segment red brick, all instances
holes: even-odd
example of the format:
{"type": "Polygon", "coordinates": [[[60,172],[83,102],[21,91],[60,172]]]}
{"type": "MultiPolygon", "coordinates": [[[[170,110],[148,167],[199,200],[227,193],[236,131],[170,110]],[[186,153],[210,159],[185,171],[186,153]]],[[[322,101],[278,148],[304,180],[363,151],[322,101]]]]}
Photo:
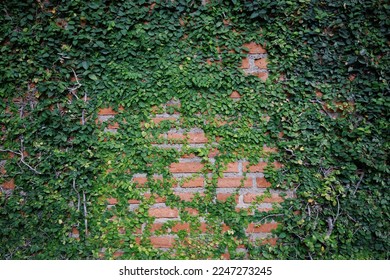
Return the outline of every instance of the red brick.
{"type": "Polygon", "coordinates": [[[204,165],[202,163],[196,162],[186,162],[184,163],[172,163],[170,166],[170,171],[173,173],[193,173],[200,172],[202,169],[204,165]]]}
{"type": "Polygon", "coordinates": [[[122,255],[125,253],[121,251],[117,251],[113,253],[113,258],[117,258],[122,256],[122,255]]]}
{"type": "Polygon", "coordinates": [[[218,181],[217,186],[223,188],[234,188],[241,187],[241,180],[244,179],[243,183],[243,187],[252,187],[252,179],[250,178],[245,179],[242,177],[226,178],[226,177],[224,178],[219,178],[218,181]]]}
{"type": "Polygon", "coordinates": [[[145,177],[133,177],[132,180],[139,185],[144,186],[147,182],[147,178],[145,177]]]}
{"type": "Polygon", "coordinates": [[[238,167],[238,163],[236,162],[232,162],[234,163],[228,163],[227,165],[227,169],[223,171],[226,172],[235,172],[233,173],[239,172],[238,167]]]}
{"type": "Polygon", "coordinates": [[[249,61],[249,59],[248,58],[245,58],[243,59],[242,60],[241,68],[243,69],[247,69],[250,68],[249,61]]]}
{"type": "Polygon", "coordinates": [[[264,168],[268,165],[267,164],[266,162],[259,162],[258,164],[254,165],[247,166],[250,164],[248,162],[244,162],[243,165],[243,171],[246,172],[264,172],[264,168]]]}
{"type": "MultiPolygon", "coordinates": [[[[186,201],[192,201],[194,199],[195,195],[195,193],[175,193],[175,195],[179,196],[181,200],[186,201]]],[[[204,196],[204,193],[199,193],[200,196],[204,196]]]]}
{"type": "Polygon", "coordinates": [[[193,133],[189,132],[191,133],[188,133],[189,141],[189,143],[195,144],[199,143],[207,143],[208,139],[207,138],[203,132],[199,132],[193,133]]]}
{"type": "Polygon", "coordinates": [[[236,91],[233,91],[230,96],[232,98],[241,98],[240,94],[236,91]]]}
{"type": "Polygon", "coordinates": [[[222,224],[222,232],[226,232],[231,229],[230,228],[230,227],[225,224],[222,224]]]}
{"type": "Polygon", "coordinates": [[[182,183],[182,187],[189,188],[204,187],[204,179],[199,177],[198,178],[194,178],[189,180],[182,183]]]}
{"type": "Polygon", "coordinates": [[[208,157],[211,158],[213,158],[219,154],[219,150],[216,148],[214,149],[209,151],[208,157]]]}
{"type": "MultiPolygon", "coordinates": [[[[272,198],[264,198],[262,201],[262,202],[267,203],[282,202],[283,200],[284,199],[279,196],[280,195],[274,194],[270,197],[272,198]]],[[[244,203],[250,203],[254,202],[257,198],[261,196],[261,194],[245,194],[243,198],[244,203]]]]}
{"type": "Polygon", "coordinates": [[[186,211],[191,215],[198,215],[199,211],[196,209],[187,207],[186,209],[185,207],[185,211],[186,211]]]}
{"type": "MultiPolygon", "coordinates": [[[[216,195],[218,201],[220,201],[225,202],[228,198],[232,196],[234,194],[226,193],[218,193],[217,196],[216,195]]],[[[239,196],[237,195],[235,195],[235,200],[237,204],[238,202],[238,200],[239,196]]]]}
{"type": "Polygon", "coordinates": [[[268,233],[277,228],[278,224],[276,223],[268,223],[260,225],[256,225],[252,223],[250,224],[249,224],[246,230],[247,233],[268,233]]]}
{"type": "Polygon", "coordinates": [[[109,205],[113,205],[117,204],[118,200],[115,198],[109,198],[108,197],[107,202],[109,205]]]}
{"type": "Polygon", "coordinates": [[[155,223],[151,225],[150,231],[153,232],[158,231],[156,230],[161,230],[161,229],[163,225],[163,223],[155,223]]]}
{"type": "Polygon", "coordinates": [[[190,225],[187,223],[179,223],[177,224],[172,227],[172,231],[176,233],[181,230],[185,230],[185,231],[189,232],[190,228],[190,225]]]}
{"type": "Polygon", "coordinates": [[[255,76],[256,76],[262,80],[262,81],[266,81],[268,77],[268,73],[266,72],[259,72],[261,73],[256,73],[255,76]]]}
{"type": "Polygon", "coordinates": [[[269,153],[275,153],[279,150],[277,148],[273,148],[265,146],[264,145],[263,150],[264,152],[269,153]]]}
{"type": "Polygon", "coordinates": [[[186,201],[188,202],[192,201],[193,197],[194,199],[194,194],[192,193],[175,193],[182,201],[186,201]]]}
{"type": "Polygon", "coordinates": [[[251,42],[249,43],[242,45],[250,50],[247,52],[250,54],[262,54],[266,53],[266,51],[262,46],[257,44],[253,42],[251,42]]]}
{"type": "Polygon", "coordinates": [[[266,188],[271,186],[271,182],[270,184],[264,177],[259,177],[261,178],[256,178],[256,183],[257,187],[262,188],[266,188]]]}
{"type": "Polygon", "coordinates": [[[277,239],[275,238],[267,238],[269,239],[264,239],[262,242],[263,245],[267,244],[272,245],[276,245],[277,241],[277,239]]]}
{"type": "Polygon", "coordinates": [[[153,208],[149,209],[149,214],[151,217],[162,218],[177,218],[178,216],[178,211],[177,209],[173,209],[168,207],[163,207],[165,208],[153,208]]]}
{"type": "Polygon", "coordinates": [[[201,223],[200,228],[199,228],[202,233],[203,231],[203,233],[207,231],[207,224],[205,223],[201,223]]]}
{"type": "Polygon", "coordinates": [[[6,189],[13,190],[15,188],[15,184],[14,179],[12,179],[3,183],[3,188],[6,189]]]}
{"type": "MultiPolygon", "coordinates": [[[[136,183],[141,187],[142,187],[148,182],[148,178],[144,177],[134,177],[133,176],[132,181],[136,183]]],[[[162,182],[163,178],[159,176],[157,178],[157,176],[152,179],[155,180],[150,182],[162,182]]],[[[172,183],[174,183],[173,181],[172,183]]]]}
{"type": "Polygon", "coordinates": [[[155,248],[169,248],[173,246],[175,240],[173,236],[153,236],[155,237],[150,237],[150,240],[152,244],[155,248]]]}
{"type": "Polygon", "coordinates": [[[115,111],[110,107],[106,108],[103,108],[99,109],[98,114],[99,115],[114,115],[118,113],[115,111]]]}
{"type": "Polygon", "coordinates": [[[264,69],[268,68],[267,67],[268,62],[267,62],[266,58],[260,58],[262,59],[257,59],[254,61],[256,66],[259,68],[264,69]]]}
{"type": "Polygon", "coordinates": [[[70,235],[74,238],[79,239],[80,234],[78,229],[76,227],[72,227],[72,235],[70,235]]]}

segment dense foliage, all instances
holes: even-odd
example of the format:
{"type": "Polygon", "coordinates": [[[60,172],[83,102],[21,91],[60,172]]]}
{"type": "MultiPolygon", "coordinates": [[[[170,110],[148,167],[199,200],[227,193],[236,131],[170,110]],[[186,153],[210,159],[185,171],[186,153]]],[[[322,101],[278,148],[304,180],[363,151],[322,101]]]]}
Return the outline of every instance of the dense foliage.
{"type": "MultiPolygon", "coordinates": [[[[123,258],[218,258],[227,248],[234,259],[244,257],[235,253],[238,245],[245,244],[251,258],[292,259],[389,258],[390,241],[389,182],[388,152],[389,144],[389,4],[382,0],[214,1],[202,6],[202,1],[105,1],[36,1],[1,1],[0,119],[1,133],[0,160],[6,171],[2,176],[2,183],[14,179],[15,191],[3,189],[0,193],[0,255],[2,259],[85,259],[111,256],[118,249],[124,250],[123,258]],[[176,150],[159,149],[151,144],[159,134],[168,130],[172,124],[164,122],[157,126],[150,122],[151,112],[172,99],[181,101],[179,110],[183,118],[182,127],[201,127],[210,138],[221,137],[218,148],[222,152],[214,164],[205,162],[215,175],[210,180],[206,196],[193,202],[182,202],[172,193],[167,166],[180,156],[176,150]],[[234,201],[215,202],[215,180],[223,164],[233,160],[246,158],[254,162],[263,156],[263,143],[280,151],[273,156],[285,166],[278,170],[269,169],[266,175],[273,188],[296,193],[272,211],[251,216],[234,210],[234,201]],[[145,199],[137,211],[128,212],[128,199],[142,199],[142,190],[129,182],[135,173],[161,174],[165,180],[155,185],[151,179],[148,186],[151,191],[167,198],[167,205],[183,210],[181,218],[192,224],[191,233],[179,232],[176,253],[154,249],[148,241],[153,220],[146,213],[154,198],[145,199]],[[253,76],[246,76],[239,67],[245,52],[243,44],[252,41],[265,45],[268,53],[270,75],[265,84],[253,76]],[[272,219],[279,222],[277,246],[250,244],[243,229],[251,221],[262,223],[272,219]],[[120,124],[116,135],[106,131],[96,122],[98,107],[124,107],[114,120],[120,124]],[[185,212],[187,206],[198,209],[210,226],[209,235],[199,234],[197,219],[185,212]],[[117,229],[135,229],[144,227],[140,245],[136,244],[134,233],[117,229]],[[120,197],[117,206],[106,212],[106,197],[120,197]],[[243,97],[237,102],[228,97],[234,89],[243,97]],[[80,230],[79,238],[70,237],[73,227],[80,230]],[[221,232],[221,222],[231,226],[231,231],[221,232]],[[215,118],[226,121],[227,125],[216,126],[215,118]]],[[[208,146],[191,151],[203,157],[212,146],[211,142],[208,146]]]]}

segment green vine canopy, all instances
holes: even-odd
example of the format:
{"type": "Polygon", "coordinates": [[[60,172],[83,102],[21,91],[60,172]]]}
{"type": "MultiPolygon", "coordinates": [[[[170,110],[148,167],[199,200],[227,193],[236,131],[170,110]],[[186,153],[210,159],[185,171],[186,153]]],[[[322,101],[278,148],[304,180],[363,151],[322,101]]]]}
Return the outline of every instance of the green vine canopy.
{"type": "Polygon", "coordinates": [[[232,259],[389,259],[390,245],[390,204],[388,154],[389,144],[389,4],[382,0],[325,0],[273,1],[201,0],[111,1],[12,0],[0,2],[0,140],[0,258],[6,259],[218,259],[227,254],[232,259]],[[250,52],[248,44],[262,45],[264,52],[252,58],[262,70],[256,76],[242,68],[250,52]],[[183,166],[188,166],[191,176],[179,177],[174,174],[183,166]],[[201,177],[201,193],[185,186],[191,182],[198,184],[201,177]],[[252,178],[251,172],[262,161],[261,175],[252,178]],[[247,233],[250,226],[261,239],[253,240],[247,233]],[[220,190],[222,182],[228,184],[238,183],[224,186],[228,191],[226,197],[220,190]],[[272,226],[272,236],[261,232],[266,226],[272,226]],[[108,108],[112,114],[108,117],[101,112],[108,108]],[[257,191],[255,199],[249,195],[252,189],[257,191]],[[232,180],[233,173],[240,175],[240,179],[232,180]],[[164,250],[155,245],[168,243],[164,250]],[[259,205],[269,206],[265,212],[259,205]]]}

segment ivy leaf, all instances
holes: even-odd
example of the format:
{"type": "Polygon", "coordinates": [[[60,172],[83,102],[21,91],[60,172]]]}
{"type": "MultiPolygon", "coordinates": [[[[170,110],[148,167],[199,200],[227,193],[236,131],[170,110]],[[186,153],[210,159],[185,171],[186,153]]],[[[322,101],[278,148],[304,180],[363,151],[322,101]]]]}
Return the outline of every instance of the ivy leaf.
{"type": "Polygon", "coordinates": [[[94,74],[89,74],[88,77],[92,80],[97,81],[98,79],[98,77],[94,74]]]}
{"type": "Polygon", "coordinates": [[[82,64],[82,66],[86,71],[89,67],[89,63],[87,61],[83,61],[82,64]]]}

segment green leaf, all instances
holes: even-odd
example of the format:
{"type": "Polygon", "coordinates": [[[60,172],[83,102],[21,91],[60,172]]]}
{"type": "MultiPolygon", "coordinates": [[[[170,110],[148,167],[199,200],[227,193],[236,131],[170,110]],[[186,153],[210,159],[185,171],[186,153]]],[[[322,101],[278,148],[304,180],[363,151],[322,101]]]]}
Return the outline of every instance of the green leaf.
{"type": "Polygon", "coordinates": [[[86,71],[89,67],[89,63],[87,61],[83,61],[82,64],[82,66],[86,71]]]}
{"type": "Polygon", "coordinates": [[[94,74],[89,74],[88,77],[93,80],[96,81],[98,80],[98,77],[94,74]]]}

